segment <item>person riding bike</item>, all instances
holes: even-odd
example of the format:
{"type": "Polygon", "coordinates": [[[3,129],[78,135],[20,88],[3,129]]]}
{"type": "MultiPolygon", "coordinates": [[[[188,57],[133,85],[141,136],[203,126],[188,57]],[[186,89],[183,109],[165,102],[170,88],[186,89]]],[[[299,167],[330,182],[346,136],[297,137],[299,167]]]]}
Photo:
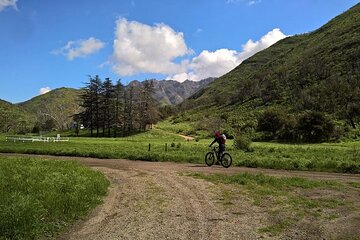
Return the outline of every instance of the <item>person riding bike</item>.
{"type": "Polygon", "coordinates": [[[219,147],[218,155],[218,159],[220,159],[222,155],[225,150],[225,147],[226,139],[225,135],[220,133],[221,132],[217,130],[217,131],[214,132],[215,139],[213,141],[209,146],[210,148],[215,142],[218,143],[219,147]]]}

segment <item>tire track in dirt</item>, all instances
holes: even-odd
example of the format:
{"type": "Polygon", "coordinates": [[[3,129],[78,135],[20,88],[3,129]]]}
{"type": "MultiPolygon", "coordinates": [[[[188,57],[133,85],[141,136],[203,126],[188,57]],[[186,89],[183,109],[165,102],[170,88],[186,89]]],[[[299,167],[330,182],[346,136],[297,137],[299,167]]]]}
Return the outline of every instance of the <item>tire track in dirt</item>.
{"type": "MultiPolygon", "coordinates": [[[[235,236],[246,236],[246,239],[256,239],[254,228],[250,231],[244,230],[240,223],[248,225],[251,220],[241,221],[236,218],[243,217],[239,215],[226,214],[222,205],[216,202],[217,195],[212,192],[213,184],[203,180],[180,175],[175,171],[170,171],[139,169],[129,169],[125,170],[96,167],[106,175],[111,182],[111,187],[108,195],[105,199],[103,204],[96,209],[86,220],[77,224],[66,234],[59,239],[195,239],[231,239],[235,236]]],[[[254,221],[254,225],[260,223],[254,221]]]]}
{"type": "Polygon", "coordinates": [[[213,235],[212,226],[208,223],[209,215],[212,215],[218,211],[212,202],[211,197],[210,197],[202,192],[207,190],[203,187],[205,183],[192,182],[190,185],[185,177],[178,176],[175,172],[170,174],[160,174],[157,178],[159,179],[162,186],[169,195],[170,200],[169,217],[177,219],[176,223],[171,223],[168,227],[168,229],[173,229],[177,232],[182,232],[183,239],[207,239],[213,235]]]}

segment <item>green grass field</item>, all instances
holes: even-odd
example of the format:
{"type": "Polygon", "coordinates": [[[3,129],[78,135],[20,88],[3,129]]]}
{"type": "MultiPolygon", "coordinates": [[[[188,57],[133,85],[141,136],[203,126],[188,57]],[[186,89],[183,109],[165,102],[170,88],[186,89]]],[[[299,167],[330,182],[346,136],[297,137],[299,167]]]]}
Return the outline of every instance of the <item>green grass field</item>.
{"type": "MultiPolygon", "coordinates": [[[[208,146],[212,139],[204,139],[197,141],[186,141],[180,137],[161,130],[156,129],[126,138],[94,138],[74,137],[68,142],[47,143],[41,142],[28,143],[16,142],[5,142],[5,136],[0,137],[0,152],[41,154],[75,156],[140,160],[153,161],[166,161],[200,163],[204,163],[204,156],[208,150],[208,146]],[[149,152],[149,143],[151,149],[149,152]]],[[[232,140],[227,140],[227,149],[233,157],[233,165],[238,166],[279,169],[298,170],[310,170],[336,172],[360,173],[360,142],[334,143],[312,144],[294,144],[268,143],[256,142],[252,144],[253,152],[245,152],[238,150],[234,150],[232,146],[232,140]]]]}
{"type": "Polygon", "coordinates": [[[106,194],[109,183],[107,179],[101,174],[83,166],[76,162],[47,160],[41,160],[34,158],[4,157],[0,157],[0,239],[37,239],[50,238],[76,220],[88,213],[90,209],[101,202],[101,197],[106,194]]]}

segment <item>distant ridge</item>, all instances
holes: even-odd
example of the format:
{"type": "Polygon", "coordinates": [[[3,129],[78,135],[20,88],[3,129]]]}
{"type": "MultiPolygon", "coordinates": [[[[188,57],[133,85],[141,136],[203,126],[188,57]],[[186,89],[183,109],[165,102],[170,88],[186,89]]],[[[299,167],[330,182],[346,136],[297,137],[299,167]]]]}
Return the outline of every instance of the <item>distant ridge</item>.
{"type": "MultiPolygon", "coordinates": [[[[180,103],[195,93],[200,90],[208,84],[215,80],[215,78],[208,78],[200,81],[191,81],[187,80],[183,82],[180,82],[172,80],[146,80],[149,81],[153,81],[154,85],[154,91],[153,98],[157,101],[162,105],[175,105],[180,103]]],[[[133,81],[128,84],[128,86],[139,86],[144,82],[133,81]]]]}

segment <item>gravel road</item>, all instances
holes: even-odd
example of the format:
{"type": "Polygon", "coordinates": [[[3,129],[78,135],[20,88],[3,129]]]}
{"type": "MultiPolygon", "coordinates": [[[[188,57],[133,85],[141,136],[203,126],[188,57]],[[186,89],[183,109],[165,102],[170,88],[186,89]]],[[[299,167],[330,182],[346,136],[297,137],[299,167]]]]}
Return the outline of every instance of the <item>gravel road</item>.
{"type": "MultiPolygon", "coordinates": [[[[219,193],[223,191],[222,186],[203,180],[187,176],[185,172],[214,173],[220,173],[233,174],[243,172],[261,173],[276,176],[296,176],[314,179],[322,179],[342,181],[360,182],[360,175],[312,172],[286,171],[233,167],[226,169],[219,166],[208,167],[202,164],[187,164],[134,161],[113,159],[98,159],[90,158],[43,156],[39,155],[43,158],[65,160],[75,160],[102,172],[107,176],[111,183],[108,195],[104,198],[104,203],[99,206],[84,220],[78,222],[59,239],[196,239],[279,239],[279,236],[259,232],[258,229],[269,224],[269,215],[264,209],[251,203],[245,195],[238,194],[235,205],[227,207],[219,193]]],[[[310,239],[308,235],[286,235],[280,239],[310,239]]],[[[0,154],[8,156],[29,156],[21,154],[0,154]]],[[[360,215],[357,211],[355,218],[359,219],[360,215]]],[[[350,225],[345,221],[344,226],[350,225]]],[[[359,200],[359,194],[355,200],[359,200]]]]}

